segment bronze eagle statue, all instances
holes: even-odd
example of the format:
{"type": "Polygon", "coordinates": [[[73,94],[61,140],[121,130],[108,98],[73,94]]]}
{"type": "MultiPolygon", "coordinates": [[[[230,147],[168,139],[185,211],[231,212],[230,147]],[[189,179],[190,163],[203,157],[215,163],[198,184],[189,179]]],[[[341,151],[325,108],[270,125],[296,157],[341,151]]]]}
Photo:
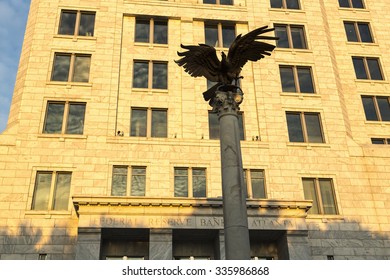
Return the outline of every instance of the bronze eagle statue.
{"type": "Polygon", "coordinates": [[[190,45],[181,45],[182,48],[188,50],[183,52],[177,52],[182,58],[174,61],[179,65],[183,67],[185,71],[193,77],[198,77],[203,76],[212,82],[217,82],[214,86],[203,93],[205,100],[207,101],[213,98],[218,87],[230,85],[234,82],[236,86],[239,79],[243,78],[240,74],[243,66],[249,61],[257,61],[265,57],[265,55],[269,56],[275,47],[275,46],[268,43],[257,41],[260,40],[278,40],[278,37],[264,36],[262,34],[275,30],[267,26],[263,26],[252,31],[242,36],[242,34],[237,36],[229,48],[227,56],[222,50],[221,55],[221,60],[218,59],[215,48],[206,44],[190,45]]]}

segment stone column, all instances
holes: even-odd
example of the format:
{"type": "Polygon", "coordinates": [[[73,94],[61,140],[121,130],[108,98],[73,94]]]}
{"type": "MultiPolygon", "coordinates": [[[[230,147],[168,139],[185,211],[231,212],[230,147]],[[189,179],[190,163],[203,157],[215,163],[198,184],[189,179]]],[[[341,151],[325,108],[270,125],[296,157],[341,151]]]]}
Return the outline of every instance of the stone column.
{"type": "Polygon", "coordinates": [[[296,231],[287,231],[286,237],[287,239],[287,243],[289,258],[291,260],[310,260],[312,259],[310,246],[309,245],[308,235],[308,231],[303,230],[300,230],[296,231]]]}
{"type": "Polygon", "coordinates": [[[76,260],[99,260],[100,256],[101,236],[101,228],[78,228],[78,235],[76,247],[76,260]]]}
{"type": "Polygon", "coordinates": [[[221,158],[222,180],[223,209],[224,223],[226,260],[250,260],[250,248],[246,201],[246,194],[244,182],[242,160],[240,141],[240,133],[238,121],[238,117],[239,105],[242,101],[242,93],[239,88],[235,88],[231,91],[217,91],[214,104],[219,116],[220,130],[220,148],[221,158]]]}
{"type": "Polygon", "coordinates": [[[149,259],[152,260],[172,260],[172,230],[170,229],[150,229],[149,250],[149,259]]]}

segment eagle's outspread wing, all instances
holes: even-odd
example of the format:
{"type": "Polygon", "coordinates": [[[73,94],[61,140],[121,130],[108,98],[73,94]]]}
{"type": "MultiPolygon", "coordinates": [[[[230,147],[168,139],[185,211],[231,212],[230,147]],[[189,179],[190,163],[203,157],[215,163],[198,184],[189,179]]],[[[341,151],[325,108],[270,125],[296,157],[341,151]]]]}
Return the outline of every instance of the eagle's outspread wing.
{"type": "Polygon", "coordinates": [[[251,61],[256,61],[262,58],[266,55],[269,56],[275,47],[275,46],[264,42],[256,41],[259,40],[277,40],[277,37],[263,36],[261,35],[274,30],[274,28],[268,28],[268,26],[263,26],[252,31],[248,33],[243,36],[241,34],[236,37],[229,49],[227,60],[229,63],[231,68],[230,71],[238,76],[242,68],[248,60],[251,61]]]}
{"type": "Polygon", "coordinates": [[[204,44],[197,45],[192,45],[184,46],[186,45],[181,45],[182,48],[188,50],[183,52],[178,52],[178,55],[182,57],[181,59],[175,61],[178,65],[183,67],[187,73],[193,77],[197,77],[204,76],[209,80],[214,82],[218,82],[220,69],[220,62],[217,57],[215,48],[211,46],[204,44]]]}

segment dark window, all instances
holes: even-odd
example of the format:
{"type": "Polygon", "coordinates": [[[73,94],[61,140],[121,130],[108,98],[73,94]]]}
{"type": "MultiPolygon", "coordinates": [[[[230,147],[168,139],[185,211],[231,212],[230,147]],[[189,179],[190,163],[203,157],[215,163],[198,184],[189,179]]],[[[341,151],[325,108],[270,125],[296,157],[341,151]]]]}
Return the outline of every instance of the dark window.
{"type": "Polygon", "coordinates": [[[282,88],[282,92],[292,92],[311,93],[315,93],[313,80],[312,75],[311,67],[297,66],[292,66],[282,65],[278,68],[280,68],[280,73],[282,88]]]}
{"type": "MultiPolygon", "coordinates": [[[[211,111],[210,110],[208,114],[209,124],[209,139],[219,139],[220,130],[218,117],[217,113],[211,111]]],[[[244,130],[243,113],[241,112],[239,112],[238,117],[238,121],[240,133],[240,140],[245,140],[244,130]]]]}
{"type": "Polygon", "coordinates": [[[363,0],[339,0],[339,6],[345,8],[355,8],[362,9],[366,8],[364,6],[363,0]]]}
{"type": "Polygon", "coordinates": [[[383,145],[385,144],[390,145],[390,138],[371,138],[372,145],[373,144],[383,144],[383,145]]]}
{"type": "Polygon", "coordinates": [[[91,55],[80,54],[76,54],[56,53],[54,57],[53,69],[52,74],[51,81],[70,82],[78,82],[87,83],[89,82],[89,78],[91,59],[91,55]]]}
{"type": "Polygon", "coordinates": [[[131,127],[130,136],[133,136],[146,137],[147,133],[147,109],[134,109],[134,107],[131,111],[131,127]]]}
{"type": "Polygon", "coordinates": [[[378,58],[356,57],[352,57],[354,67],[357,80],[358,79],[379,80],[383,80],[383,77],[380,65],[379,60],[378,58]]]}
{"type": "Polygon", "coordinates": [[[94,12],[80,11],[62,10],[61,15],[59,29],[58,33],[62,35],[68,35],[89,36],[94,36],[95,14],[94,12]]]}
{"type": "Polygon", "coordinates": [[[300,9],[299,0],[270,0],[271,8],[276,8],[293,9],[300,9]]]}
{"type": "Polygon", "coordinates": [[[48,134],[83,134],[85,115],[86,105],[85,103],[65,102],[57,102],[49,101],[47,107],[44,126],[43,133],[48,134]]]}
{"type": "Polygon", "coordinates": [[[275,24],[275,35],[280,39],[276,41],[276,46],[280,48],[289,48],[302,49],[306,49],[307,47],[304,30],[304,26],[292,25],[285,25],[275,24]]]}
{"type": "Polygon", "coordinates": [[[134,63],[133,84],[133,88],[167,89],[167,84],[168,80],[167,73],[167,62],[143,61],[135,61],[134,63]]]}
{"type": "Polygon", "coordinates": [[[174,196],[177,197],[206,197],[206,170],[207,169],[203,168],[174,167],[174,196]]]}
{"type": "Polygon", "coordinates": [[[390,104],[389,97],[371,96],[362,96],[362,101],[366,117],[366,120],[371,121],[390,121],[390,104]]]}
{"type": "Polygon", "coordinates": [[[128,195],[135,196],[145,196],[146,180],[146,167],[132,166],[131,167],[125,166],[114,166],[113,171],[112,184],[111,195],[116,196],[124,196],[128,195]],[[128,170],[131,170],[131,174],[130,191],[128,185],[128,170]]]}
{"type": "Polygon", "coordinates": [[[131,123],[130,136],[147,137],[160,137],[167,138],[167,109],[158,109],[136,108],[131,108],[131,123]]]}
{"type": "Polygon", "coordinates": [[[38,171],[36,177],[33,198],[32,206],[31,210],[68,210],[69,198],[70,194],[71,178],[72,173],[68,172],[58,172],[38,171]]]}
{"type": "Polygon", "coordinates": [[[299,142],[320,143],[324,143],[324,138],[320,118],[320,113],[295,112],[286,112],[286,116],[288,129],[289,138],[290,142],[299,142]]]}
{"type": "Polygon", "coordinates": [[[247,187],[247,197],[250,198],[266,198],[264,171],[265,170],[247,169],[249,170],[244,170],[244,176],[245,184],[247,187]]]}
{"type": "Polygon", "coordinates": [[[307,212],[310,214],[323,214],[334,215],[338,214],[337,210],[336,201],[333,184],[333,179],[304,178],[302,179],[303,183],[304,195],[305,199],[313,201],[313,207],[307,212]]]}
{"type": "Polygon", "coordinates": [[[203,0],[203,4],[210,4],[225,5],[233,5],[233,0],[203,0]]]}
{"type": "Polygon", "coordinates": [[[235,33],[235,26],[231,24],[213,23],[205,23],[205,43],[208,45],[221,48],[229,48],[229,47],[234,40],[236,36],[235,33]]]}
{"type": "Polygon", "coordinates": [[[135,36],[135,42],[149,43],[160,44],[168,44],[168,24],[167,20],[161,19],[155,19],[136,19],[135,36]]]}
{"type": "Polygon", "coordinates": [[[359,42],[372,43],[373,41],[370,29],[369,23],[355,22],[344,22],[344,25],[348,41],[353,42],[359,42]]]}
{"type": "Polygon", "coordinates": [[[152,109],[152,113],[151,132],[151,137],[167,137],[167,110],[165,109],[152,109]]]}

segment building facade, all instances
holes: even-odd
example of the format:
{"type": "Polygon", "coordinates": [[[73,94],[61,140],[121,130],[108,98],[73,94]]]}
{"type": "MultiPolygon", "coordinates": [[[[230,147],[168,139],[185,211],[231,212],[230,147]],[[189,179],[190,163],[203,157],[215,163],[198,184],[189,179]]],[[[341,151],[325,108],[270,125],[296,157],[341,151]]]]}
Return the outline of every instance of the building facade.
{"type": "Polygon", "coordinates": [[[203,78],[192,78],[174,63],[181,44],[207,43],[216,47],[218,52],[227,48],[235,37],[264,25],[275,27],[274,34],[280,38],[271,56],[255,63],[248,63],[243,70],[241,85],[244,95],[240,116],[241,144],[247,194],[247,205],[252,259],[390,259],[390,39],[388,31],[390,2],[386,0],[126,0],[32,0],[7,128],[0,136],[0,259],[225,259],[218,120],[201,94],[211,85],[203,78]]]}

